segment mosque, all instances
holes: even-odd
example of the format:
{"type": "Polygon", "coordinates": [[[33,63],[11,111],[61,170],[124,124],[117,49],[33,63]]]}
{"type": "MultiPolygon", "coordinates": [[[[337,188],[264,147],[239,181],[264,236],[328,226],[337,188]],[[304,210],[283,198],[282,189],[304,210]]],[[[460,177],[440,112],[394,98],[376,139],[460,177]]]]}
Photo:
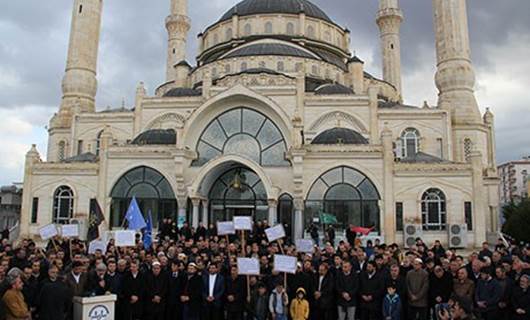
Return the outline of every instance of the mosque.
{"type": "Polygon", "coordinates": [[[383,75],[379,78],[366,72],[362,58],[352,54],[351,30],[337,23],[320,8],[308,0],[244,0],[228,10],[197,37],[199,52],[194,63],[186,60],[187,38],[191,23],[187,0],[170,0],[169,14],[165,21],[168,33],[166,81],[149,94],[141,81],[137,87],[133,108],[98,110],[96,104],[98,51],[103,0],[74,0],[68,55],[62,86],[63,97],[58,112],[50,119],[48,147],[45,162],[34,145],[26,155],[20,232],[22,236],[38,237],[40,227],[50,224],[78,223],[86,228],[91,206],[98,202],[106,218],[101,229],[112,230],[121,228],[129,202],[135,196],[144,214],[152,211],[155,227],[168,218],[197,227],[231,219],[235,216],[251,216],[256,221],[266,220],[271,224],[284,223],[295,238],[307,237],[306,229],[311,223],[320,224],[322,212],[336,217],[338,234],[351,225],[373,228],[372,235],[388,243],[407,244],[407,237],[420,235],[427,241],[439,240],[454,247],[480,246],[497,228],[499,182],[495,160],[494,117],[489,110],[481,115],[474,93],[475,76],[470,54],[466,0],[433,0],[437,68],[435,83],[439,92],[438,106],[413,106],[405,104],[402,96],[400,27],[405,18],[397,0],[379,0],[378,12],[372,12],[379,29],[383,75]]]}

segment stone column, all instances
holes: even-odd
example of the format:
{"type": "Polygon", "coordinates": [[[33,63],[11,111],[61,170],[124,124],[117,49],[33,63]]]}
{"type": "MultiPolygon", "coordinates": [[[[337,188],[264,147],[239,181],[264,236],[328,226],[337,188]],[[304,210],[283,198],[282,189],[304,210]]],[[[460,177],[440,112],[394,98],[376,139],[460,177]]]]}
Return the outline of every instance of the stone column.
{"type": "Polygon", "coordinates": [[[295,201],[294,199],[295,214],[294,212],[295,216],[294,235],[295,239],[303,239],[304,237],[304,219],[303,215],[304,203],[302,199],[296,199],[295,201]]]}
{"type": "Polygon", "coordinates": [[[34,143],[31,148],[26,155],[24,173],[24,180],[22,200],[22,204],[20,218],[20,237],[25,238],[29,236],[29,227],[31,222],[31,218],[33,202],[32,177],[33,179],[33,167],[36,163],[40,162],[40,156],[34,143]]]}
{"type": "Polygon", "coordinates": [[[370,107],[369,112],[370,118],[370,144],[379,144],[379,131],[378,108],[378,99],[379,87],[375,86],[371,86],[368,88],[368,92],[370,107]]]}
{"type": "Polygon", "coordinates": [[[383,147],[383,164],[384,186],[384,198],[383,213],[384,221],[380,224],[384,226],[384,234],[385,243],[394,243],[396,240],[396,228],[394,198],[394,178],[393,174],[394,170],[394,158],[392,138],[392,132],[385,126],[381,136],[383,147]]]}
{"type": "Polygon", "coordinates": [[[199,221],[200,207],[201,200],[197,198],[192,198],[192,203],[193,207],[192,212],[192,227],[196,229],[197,229],[199,225],[199,221]]]}
{"type": "Polygon", "coordinates": [[[472,166],[473,197],[473,206],[474,210],[473,214],[475,222],[475,247],[481,247],[483,242],[486,241],[487,224],[486,217],[490,215],[486,207],[487,199],[487,194],[483,184],[483,176],[482,155],[479,151],[473,150],[469,156],[472,166]]]}
{"type": "Polygon", "coordinates": [[[277,211],[278,201],[274,199],[269,199],[268,202],[269,209],[268,216],[269,225],[271,226],[275,226],[278,222],[277,215],[277,211]]]}
{"type": "Polygon", "coordinates": [[[182,223],[185,222],[187,222],[186,215],[187,199],[185,198],[178,198],[178,214],[177,221],[179,229],[181,226],[182,228],[182,223]]]}
{"type": "Polygon", "coordinates": [[[209,211],[208,207],[209,205],[208,201],[204,200],[203,203],[202,220],[202,222],[206,228],[208,228],[209,222],[209,211]]]}

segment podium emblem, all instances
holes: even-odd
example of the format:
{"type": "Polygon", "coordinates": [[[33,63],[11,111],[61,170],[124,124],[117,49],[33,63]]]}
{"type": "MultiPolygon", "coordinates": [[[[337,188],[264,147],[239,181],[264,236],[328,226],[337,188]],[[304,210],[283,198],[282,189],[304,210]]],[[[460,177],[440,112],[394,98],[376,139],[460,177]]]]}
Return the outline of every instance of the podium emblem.
{"type": "Polygon", "coordinates": [[[106,306],[102,305],[97,305],[92,308],[89,312],[88,317],[89,315],[89,320],[111,320],[106,318],[110,315],[110,312],[106,306]]]}

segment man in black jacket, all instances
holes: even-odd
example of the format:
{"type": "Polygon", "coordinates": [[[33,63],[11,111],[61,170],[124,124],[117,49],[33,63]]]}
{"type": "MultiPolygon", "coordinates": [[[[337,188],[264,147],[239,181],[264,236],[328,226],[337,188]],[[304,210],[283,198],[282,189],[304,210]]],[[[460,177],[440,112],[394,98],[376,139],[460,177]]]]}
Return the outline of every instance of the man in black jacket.
{"type": "Polygon", "coordinates": [[[144,318],[150,320],[164,320],[164,313],[167,300],[167,294],[168,286],[167,275],[162,271],[160,262],[156,261],[152,263],[152,271],[146,275],[146,310],[144,318]]]}
{"type": "Polygon", "coordinates": [[[58,278],[59,270],[54,264],[48,268],[48,279],[44,280],[37,301],[39,317],[40,320],[62,320],[67,319],[67,312],[71,304],[73,296],[72,292],[63,280],[58,278]]]}
{"type": "Polygon", "coordinates": [[[238,275],[238,271],[237,266],[232,266],[230,269],[230,276],[226,279],[225,292],[226,300],[225,309],[227,313],[227,320],[243,320],[243,314],[246,297],[246,286],[245,279],[238,275]]]}
{"type": "Polygon", "coordinates": [[[377,267],[375,262],[371,261],[367,263],[366,270],[360,273],[360,295],[361,317],[362,320],[376,320],[381,319],[382,299],[384,292],[384,283],[380,276],[376,270],[377,267]]]}
{"type": "Polygon", "coordinates": [[[130,271],[125,276],[123,280],[122,294],[123,304],[123,310],[125,315],[124,319],[138,320],[142,320],[144,313],[145,298],[146,294],[145,287],[145,280],[143,275],[139,271],[139,265],[138,261],[130,261],[130,271]]]}
{"type": "Polygon", "coordinates": [[[197,267],[195,263],[190,263],[187,268],[187,275],[184,279],[182,292],[180,296],[180,300],[183,306],[183,320],[199,320],[201,315],[202,296],[203,286],[203,281],[201,277],[197,273],[197,267]]]}
{"type": "Polygon", "coordinates": [[[336,289],[338,301],[338,320],[355,320],[355,312],[357,304],[357,294],[359,287],[359,282],[357,274],[352,271],[352,263],[346,260],[342,265],[342,271],[337,273],[336,280],[336,289]]]}
{"type": "Polygon", "coordinates": [[[336,319],[335,314],[335,281],[332,275],[329,271],[329,267],[327,263],[322,263],[319,267],[319,271],[314,280],[315,293],[314,294],[315,299],[315,303],[317,307],[317,318],[324,320],[331,320],[336,319]]]}
{"type": "Polygon", "coordinates": [[[184,268],[183,263],[177,260],[172,260],[170,267],[170,271],[168,277],[168,294],[166,310],[166,320],[182,320],[182,304],[180,300],[180,296],[182,292],[185,279],[184,268]]]}

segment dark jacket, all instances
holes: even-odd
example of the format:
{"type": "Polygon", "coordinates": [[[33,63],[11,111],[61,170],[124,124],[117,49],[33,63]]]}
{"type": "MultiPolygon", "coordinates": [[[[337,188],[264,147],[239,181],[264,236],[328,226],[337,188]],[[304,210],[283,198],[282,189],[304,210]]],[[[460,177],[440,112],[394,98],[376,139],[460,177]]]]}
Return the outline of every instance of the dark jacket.
{"type": "Polygon", "coordinates": [[[166,303],[167,303],[168,287],[167,275],[163,271],[157,276],[152,273],[147,274],[145,278],[146,290],[146,310],[145,314],[154,318],[159,317],[164,314],[166,303]],[[158,296],[162,299],[159,303],[153,302],[154,296],[158,296]]]}
{"type": "Polygon", "coordinates": [[[368,295],[372,296],[372,300],[368,302],[361,299],[359,302],[362,309],[376,310],[380,310],[381,305],[384,294],[384,283],[379,274],[375,273],[371,278],[368,273],[369,272],[363,271],[360,275],[360,286],[359,295],[368,295]]]}
{"type": "Polygon", "coordinates": [[[448,272],[444,272],[444,274],[440,279],[434,274],[430,274],[429,279],[429,306],[433,307],[440,302],[435,301],[437,297],[441,297],[443,303],[447,303],[453,291],[453,278],[448,272]]]}
{"type": "Polygon", "coordinates": [[[199,275],[195,275],[191,277],[185,276],[183,280],[183,287],[180,297],[185,296],[189,297],[189,301],[183,304],[189,308],[189,312],[196,314],[200,313],[202,303],[203,283],[203,279],[199,275]]]}
{"type": "MultiPolygon", "coordinates": [[[[214,300],[213,303],[216,307],[222,307],[223,301],[225,290],[225,281],[222,275],[218,273],[215,281],[213,293],[214,300]]],[[[209,283],[210,275],[206,273],[203,277],[203,286],[202,295],[204,304],[208,304],[207,299],[209,295],[209,283]]]]}
{"type": "Polygon", "coordinates": [[[45,280],[42,286],[37,300],[39,320],[62,320],[66,318],[66,314],[72,303],[73,296],[71,291],[65,283],[61,281],[55,281],[45,280]]]}
{"type": "Polygon", "coordinates": [[[130,272],[124,276],[122,290],[123,306],[124,312],[126,316],[125,319],[130,319],[128,318],[137,319],[141,318],[144,314],[144,308],[146,295],[145,278],[140,272],[135,278],[130,272]],[[136,296],[140,299],[135,303],[131,303],[131,297],[136,296]]]}
{"type": "Polygon", "coordinates": [[[344,274],[342,271],[338,272],[336,278],[336,283],[337,303],[339,306],[346,307],[352,307],[357,306],[357,295],[359,288],[359,282],[358,275],[352,270],[349,275],[344,274]],[[346,293],[350,296],[350,300],[345,300],[343,296],[344,293],[346,293]]]}
{"type": "Polygon", "coordinates": [[[480,279],[477,285],[477,288],[475,292],[475,302],[482,302],[482,301],[486,303],[486,308],[479,308],[479,312],[486,312],[498,309],[498,304],[500,300],[502,295],[502,291],[500,286],[496,279],[486,280],[480,279]]]}
{"type": "Polygon", "coordinates": [[[110,287],[111,282],[110,279],[106,273],[101,279],[98,275],[94,272],[89,275],[87,285],[87,290],[86,288],[87,295],[92,296],[100,296],[104,295],[111,290],[110,287]]]}
{"type": "Polygon", "coordinates": [[[399,320],[401,319],[401,311],[402,309],[401,300],[398,294],[391,296],[387,294],[383,300],[383,317],[384,319],[399,320]]]}
{"type": "Polygon", "coordinates": [[[244,278],[240,276],[233,280],[232,277],[228,277],[226,281],[225,290],[225,295],[226,299],[225,310],[231,312],[241,312],[244,310],[244,306],[246,298],[246,283],[244,278]],[[234,296],[234,301],[230,302],[228,299],[228,296],[234,296]]]}
{"type": "Polygon", "coordinates": [[[269,311],[268,304],[269,306],[269,298],[268,294],[266,294],[262,296],[261,297],[257,291],[251,297],[249,312],[253,317],[252,319],[263,320],[267,320],[268,315],[269,311]]]}
{"type": "Polygon", "coordinates": [[[511,299],[513,314],[511,319],[516,320],[528,320],[530,313],[530,290],[524,290],[519,286],[515,288],[511,299]],[[514,311],[520,308],[526,311],[526,315],[517,315],[514,311]]]}
{"type": "MultiPolygon", "coordinates": [[[[316,300],[315,301],[320,309],[330,309],[335,307],[335,281],[332,274],[329,272],[327,272],[323,279],[320,289],[321,296],[320,299],[316,300]]],[[[319,291],[319,279],[320,275],[316,274],[313,281],[314,285],[315,291],[319,291]]]]}
{"type": "Polygon", "coordinates": [[[77,296],[85,296],[86,294],[87,285],[88,281],[88,277],[86,273],[82,273],[79,278],[79,282],[76,282],[76,281],[71,271],[66,276],[66,283],[68,286],[72,291],[74,297],[77,296]]]}

